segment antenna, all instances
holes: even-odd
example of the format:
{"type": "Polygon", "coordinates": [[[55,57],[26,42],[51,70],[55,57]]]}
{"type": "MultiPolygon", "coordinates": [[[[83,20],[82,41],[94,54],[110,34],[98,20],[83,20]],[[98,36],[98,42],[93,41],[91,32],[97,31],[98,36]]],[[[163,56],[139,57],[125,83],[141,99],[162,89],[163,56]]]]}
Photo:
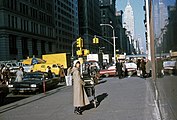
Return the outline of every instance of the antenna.
{"type": "Polygon", "coordinates": [[[127,4],[130,5],[130,0],[128,0],[127,4]]]}

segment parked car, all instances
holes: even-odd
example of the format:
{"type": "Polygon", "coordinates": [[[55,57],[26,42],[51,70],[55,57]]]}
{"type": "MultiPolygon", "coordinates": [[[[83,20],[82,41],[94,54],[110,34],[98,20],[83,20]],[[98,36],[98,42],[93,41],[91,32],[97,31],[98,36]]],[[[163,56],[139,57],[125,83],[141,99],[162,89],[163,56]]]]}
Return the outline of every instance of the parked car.
{"type": "Polygon", "coordinates": [[[16,73],[18,71],[19,67],[16,63],[14,63],[8,62],[10,63],[6,63],[5,66],[8,67],[9,67],[11,73],[16,73]]]}
{"type": "Polygon", "coordinates": [[[8,87],[9,87],[9,91],[13,93],[13,94],[24,93],[38,93],[43,91],[43,87],[45,84],[45,88],[46,90],[51,89],[56,87],[59,82],[59,79],[57,77],[49,78],[49,77],[48,73],[44,72],[30,72],[25,74],[22,82],[14,82],[9,84],[8,87]]]}
{"type": "Polygon", "coordinates": [[[129,76],[131,76],[137,74],[137,65],[135,63],[131,62],[127,63],[125,63],[127,74],[129,76]]]}
{"type": "Polygon", "coordinates": [[[117,66],[114,65],[110,66],[106,69],[100,70],[99,72],[100,76],[104,76],[108,77],[109,76],[113,76],[117,75],[116,68],[116,67],[117,66]]]}
{"type": "Polygon", "coordinates": [[[162,73],[166,75],[167,74],[172,75],[172,74],[176,75],[177,73],[177,62],[175,61],[164,61],[163,64],[163,68],[162,73]]]}
{"type": "Polygon", "coordinates": [[[0,106],[3,105],[4,100],[7,95],[8,95],[9,91],[9,90],[6,84],[2,84],[0,81],[0,106]]]}
{"type": "Polygon", "coordinates": [[[23,65],[22,67],[24,68],[24,72],[31,72],[33,67],[33,65],[23,65]]]}

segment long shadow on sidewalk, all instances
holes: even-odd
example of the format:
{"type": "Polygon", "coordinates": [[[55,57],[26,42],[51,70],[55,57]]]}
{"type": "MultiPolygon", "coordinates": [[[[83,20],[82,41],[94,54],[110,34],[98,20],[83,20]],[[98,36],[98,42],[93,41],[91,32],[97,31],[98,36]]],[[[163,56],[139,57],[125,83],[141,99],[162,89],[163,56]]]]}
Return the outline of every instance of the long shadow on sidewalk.
{"type": "Polygon", "coordinates": [[[107,82],[107,80],[102,80],[104,81],[100,81],[97,85],[102,84],[107,82]]]}
{"type": "MultiPolygon", "coordinates": [[[[96,106],[97,108],[100,104],[108,95],[107,93],[103,93],[103,94],[96,96],[97,103],[96,101],[96,106]]],[[[95,108],[94,103],[93,104],[94,100],[92,100],[90,104],[86,106],[85,105],[82,109],[84,110],[82,111],[89,110],[95,108]]]]}

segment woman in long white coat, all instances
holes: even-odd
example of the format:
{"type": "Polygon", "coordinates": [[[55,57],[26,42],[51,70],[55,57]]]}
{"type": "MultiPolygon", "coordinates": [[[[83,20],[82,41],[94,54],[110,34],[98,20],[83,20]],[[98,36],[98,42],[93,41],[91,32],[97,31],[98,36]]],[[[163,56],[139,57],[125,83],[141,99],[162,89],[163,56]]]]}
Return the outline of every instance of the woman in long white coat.
{"type": "Polygon", "coordinates": [[[75,108],[74,113],[81,115],[82,115],[82,112],[81,107],[85,106],[86,105],[90,104],[90,102],[84,88],[85,82],[81,79],[80,68],[80,62],[78,61],[74,61],[72,72],[73,78],[73,105],[75,108]]]}
{"type": "Polygon", "coordinates": [[[15,82],[22,82],[23,74],[23,67],[19,67],[19,69],[16,74],[16,78],[15,82]]]}

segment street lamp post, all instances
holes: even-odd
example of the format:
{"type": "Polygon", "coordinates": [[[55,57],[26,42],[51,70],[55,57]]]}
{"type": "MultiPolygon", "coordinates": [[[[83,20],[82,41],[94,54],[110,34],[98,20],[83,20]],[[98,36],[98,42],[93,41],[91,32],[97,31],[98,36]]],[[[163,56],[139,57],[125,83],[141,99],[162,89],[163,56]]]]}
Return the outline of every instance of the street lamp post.
{"type": "Polygon", "coordinates": [[[72,44],[72,59],[74,56],[74,52],[73,48],[74,44],[78,41],[73,41],[72,44]]]}
{"type": "Polygon", "coordinates": [[[109,24],[100,24],[100,26],[108,26],[112,28],[113,36],[113,41],[114,53],[114,63],[116,63],[116,50],[115,37],[115,31],[113,26],[109,24]]]}

